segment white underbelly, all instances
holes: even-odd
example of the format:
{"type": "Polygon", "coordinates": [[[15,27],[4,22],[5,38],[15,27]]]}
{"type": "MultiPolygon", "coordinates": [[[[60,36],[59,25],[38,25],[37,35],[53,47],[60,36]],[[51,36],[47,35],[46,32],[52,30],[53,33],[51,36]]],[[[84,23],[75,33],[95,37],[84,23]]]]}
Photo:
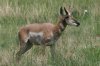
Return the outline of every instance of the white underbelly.
{"type": "Polygon", "coordinates": [[[29,32],[29,40],[33,43],[42,44],[43,42],[44,37],[43,36],[43,32],[29,32]]]}
{"type": "Polygon", "coordinates": [[[43,44],[45,44],[50,45],[54,43],[55,41],[53,38],[53,36],[49,37],[50,38],[46,40],[48,41],[45,41],[46,37],[45,39],[44,36],[43,32],[29,32],[29,39],[32,43],[36,44],[40,44],[38,45],[43,44]]]}

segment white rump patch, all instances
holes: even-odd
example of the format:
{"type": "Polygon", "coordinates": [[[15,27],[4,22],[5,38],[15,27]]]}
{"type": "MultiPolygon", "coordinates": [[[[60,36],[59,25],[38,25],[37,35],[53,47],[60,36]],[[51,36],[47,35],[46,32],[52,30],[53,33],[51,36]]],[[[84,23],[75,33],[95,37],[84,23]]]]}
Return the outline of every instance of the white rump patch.
{"type": "Polygon", "coordinates": [[[29,37],[24,40],[26,44],[28,41],[29,37]]]}

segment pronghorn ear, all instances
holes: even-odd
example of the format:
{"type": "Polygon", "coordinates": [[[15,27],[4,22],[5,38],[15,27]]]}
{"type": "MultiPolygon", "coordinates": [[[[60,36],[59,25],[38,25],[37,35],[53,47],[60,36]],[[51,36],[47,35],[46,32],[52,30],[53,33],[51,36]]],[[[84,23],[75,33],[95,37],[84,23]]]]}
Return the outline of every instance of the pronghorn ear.
{"type": "Polygon", "coordinates": [[[69,14],[65,7],[64,6],[64,10],[66,14],[66,15],[70,15],[69,14]]]}
{"type": "Polygon", "coordinates": [[[63,12],[63,10],[61,6],[60,9],[60,14],[63,15],[64,15],[63,12]]]}

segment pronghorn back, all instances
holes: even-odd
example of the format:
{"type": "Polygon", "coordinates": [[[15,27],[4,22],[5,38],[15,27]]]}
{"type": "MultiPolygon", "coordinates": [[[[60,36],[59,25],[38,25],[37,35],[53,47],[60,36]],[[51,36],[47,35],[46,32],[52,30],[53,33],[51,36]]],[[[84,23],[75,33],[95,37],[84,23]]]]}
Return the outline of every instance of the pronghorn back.
{"type": "Polygon", "coordinates": [[[42,24],[34,23],[36,24],[31,24],[24,26],[20,28],[19,32],[23,30],[27,30],[33,32],[38,32],[46,30],[44,29],[48,29],[48,30],[53,28],[55,26],[51,23],[40,23],[42,24]]]}
{"type": "Polygon", "coordinates": [[[34,23],[36,24],[30,24],[23,27],[22,26],[19,32],[19,36],[22,40],[23,39],[24,42],[27,42],[29,40],[33,43],[37,43],[37,45],[41,44],[45,44],[43,43],[53,39],[52,36],[53,38],[53,32],[55,25],[54,25],[51,23],[44,23],[40,24],[34,23]],[[41,41],[41,42],[40,43],[40,41],[41,41]]]}

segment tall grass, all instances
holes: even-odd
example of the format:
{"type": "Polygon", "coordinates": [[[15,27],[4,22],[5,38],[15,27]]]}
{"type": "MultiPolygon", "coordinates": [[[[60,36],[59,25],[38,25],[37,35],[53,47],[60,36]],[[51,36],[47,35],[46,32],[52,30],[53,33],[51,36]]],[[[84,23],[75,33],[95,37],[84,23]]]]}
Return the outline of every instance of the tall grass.
{"type": "MultiPolygon", "coordinates": [[[[0,0],[0,66],[16,66],[19,64],[16,64],[15,59],[15,54],[18,50],[18,38],[17,33],[19,28],[24,25],[27,24],[31,23],[35,23],[50,22],[56,24],[58,20],[59,12],[59,8],[62,6],[69,7],[67,6],[72,6],[73,16],[79,20],[81,25],[78,27],[67,26],[65,31],[63,33],[59,40],[57,41],[56,46],[56,55],[55,62],[52,61],[49,47],[46,48],[45,61],[46,61],[45,64],[47,66],[100,66],[100,45],[100,38],[95,36],[99,34],[100,34],[100,29],[99,31],[100,25],[100,7],[99,9],[100,4],[100,0],[0,0]],[[85,14],[85,10],[87,10],[87,11],[85,14]]],[[[33,46],[32,49],[25,53],[21,59],[21,64],[20,62],[19,66],[42,66],[42,62],[41,62],[43,58],[41,56],[41,47],[39,46],[33,46]]]]}

